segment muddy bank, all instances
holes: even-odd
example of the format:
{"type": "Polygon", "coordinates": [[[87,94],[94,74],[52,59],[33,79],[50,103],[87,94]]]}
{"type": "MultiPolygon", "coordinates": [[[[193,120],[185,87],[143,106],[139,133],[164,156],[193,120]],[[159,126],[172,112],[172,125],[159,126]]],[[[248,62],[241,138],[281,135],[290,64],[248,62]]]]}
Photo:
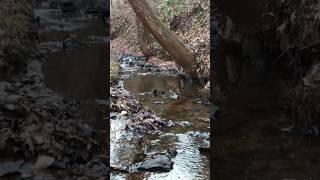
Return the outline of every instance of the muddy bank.
{"type": "MultiPolygon", "coordinates": [[[[9,41],[10,51],[9,56],[6,56],[6,47],[2,47],[3,56],[0,56],[5,62],[11,58],[21,67],[17,72],[11,71],[10,76],[1,76],[0,89],[0,118],[1,122],[0,129],[0,150],[1,154],[0,173],[0,178],[19,179],[23,178],[32,179],[55,179],[59,178],[68,179],[95,179],[107,177],[109,172],[108,164],[109,162],[106,149],[107,144],[103,144],[99,137],[101,135],[100,130],[88,122],[83,113],[89,111],[83,111],[83,102],[77,99],[64,96],[51,89],[47,88],[48,69],[44,68],[43,65],[47,64],[49,52],[56,50],[60,51],[60,43],[49,43],[49,46],[41,44],[37,48],[36,41],[44,39],[38,39],[33,35],[36,30],[28,31],[28,26],[37,27],[34,20],[32,6],[26,1],[1,1],[1,7],[8,7],[7,11],[1,11],[4,18],[11,17],[11,12],[15,12],[24,14],[28,14],[25,23],[20,24],[25,31],[16,33],[35,38],[24,39],[18,36],[18,42],[14,41],[9,41]],[[26,12],[13,10],[22,6],[28,7],[26,12]],[[32,47],[36,47],[38,53],[34,53],[32,47]],[[24,47],[28,51],[21,51],[20,47],[24,47]],[[22,58],[19,53],[23,54],[22,58]],[[48,50],[44,49],[45,46],[48,50]]],[[[99,101],[90,107],[94,107],[98,104],[103,104],[105,109],[106,102],[99,101]]],[[[37,28],[45,27],[53,27],[53,24],[43,24],[37,28]]],[[[8,63],[4,67],[8,66],[11,68],[15,65],[8,63]]],[[[10,73],[1,69],[1,73],[10,73]]],[[[91,41],[96,41],[96,37],[91,41]]]]}

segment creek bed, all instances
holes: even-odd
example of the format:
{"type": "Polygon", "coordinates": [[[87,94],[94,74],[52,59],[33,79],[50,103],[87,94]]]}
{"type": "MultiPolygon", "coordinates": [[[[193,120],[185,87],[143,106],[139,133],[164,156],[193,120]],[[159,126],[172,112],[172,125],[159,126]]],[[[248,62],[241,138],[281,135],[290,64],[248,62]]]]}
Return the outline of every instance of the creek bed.
{"type": "Polygon", "coordinates": [[[71,14],[63,14],[57,9],[48,8],[44,6],[39,8],[34,9],[35,16],[40,18],[40,23],[38,28],[40,41],[39,45],[41,50],[46,56],[43,66],[44,79],[46,86],[62,96],[67,100],[78,102],[79,113],[82,119],[94,129],[97,130],[98,135],[96,140],[99,142],[100,153],[106,153],[108,136],[106,111],[108,107],[106,89],[106,72],[108,40],[106,32],[106,26],[102,21],[95,18],[84,16],[81,10],[77,13],[71,14]],[[68,37],[72,37],[70,41],[66,43],[66,47],[63,47],[63,41],[68,37]]]}
{"type": "Polygon", "coordinates": [[[133,94],[136,99],[145,107],[153,111],[156,115],[166,119],[170,119],[175,125],[160,130],[150,131],[146,134],[142,135],[125,130],[128,119],[120,113],[111,112],[111,119],[110,160],[112,164],[120,164],[125,166],[151,158],[158,154],[166,152],[169,149],[174,149],[178,152],[177,156],[173,159],[174,163],[173,169],[169,172],[154,172],[128,173],[112,172],[111,179],[182,179],[186,180],[190,179],[209,179],[210,170],[209,165],[209,156],[204,155],[199,153],[199,147],[209,145],[209,129],[210,125],[209,118],[208,105],[202,99],[200,95],[200,86],[183,79],[176,75],[163,72],[157,72],[142,70],[138,63],[133,60],[135,58],[126,57],[127,61],[121,63],[122,74],[118,86],[128,93],[133,94]],[[140,139],[144,139],[142,143],[130,142],[137,136],[141,136],[140,139]]]}

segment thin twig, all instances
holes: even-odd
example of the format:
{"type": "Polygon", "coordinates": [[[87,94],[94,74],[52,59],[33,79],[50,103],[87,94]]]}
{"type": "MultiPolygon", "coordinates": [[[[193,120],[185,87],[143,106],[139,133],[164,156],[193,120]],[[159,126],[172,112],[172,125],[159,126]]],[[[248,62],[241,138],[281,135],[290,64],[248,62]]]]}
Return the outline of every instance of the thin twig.
{"type": "Polygon", "coordinates": [[[290,49],[294,48],[294,46],[290,46],[286,48],[274,61],[274,63],[280,60],[290,49]]]}
{"type": "Polygon", "coordinates": [[[300,51],[307,49],[316,45],[320,44],[320,40],[318,40],[314,42],[300,48],[299,50],[302,50],[300,51]]]}

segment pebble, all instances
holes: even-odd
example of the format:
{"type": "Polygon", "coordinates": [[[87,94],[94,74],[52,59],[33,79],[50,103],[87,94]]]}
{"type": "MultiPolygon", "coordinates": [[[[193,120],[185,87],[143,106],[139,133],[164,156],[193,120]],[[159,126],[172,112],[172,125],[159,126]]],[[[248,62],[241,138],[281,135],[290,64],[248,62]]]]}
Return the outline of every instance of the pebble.
{"type": "Polygon", "coordinates": [[[5,107],[6,109],[12,111],[16,109],[16,106],[13,104],[6,104],[5,107]]]}
{"type": "Polygon", "coordinates": [[[126,111],[121,111],[121,115],[127,115],[129,113],[126,111]]]}

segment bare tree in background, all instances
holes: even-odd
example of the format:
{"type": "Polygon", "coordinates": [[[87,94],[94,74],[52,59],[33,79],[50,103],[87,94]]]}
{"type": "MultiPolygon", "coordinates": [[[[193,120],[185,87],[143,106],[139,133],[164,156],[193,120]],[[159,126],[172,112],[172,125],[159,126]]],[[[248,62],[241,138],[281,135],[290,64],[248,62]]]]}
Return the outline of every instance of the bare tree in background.
{"type": "Polygon", "coordinates": [[[184,70],[188,74],[192,76],[190,77],[196,78],[196,71],[194,67],[195,62],[195,58],[192,52],[177,36],[177,35],[166,27],[152,10],[148,4],[146,0],[128,0],[128,1],[136,15],[140,20],[145,28],[150,32],[157,41],[174,59],[184,70]]]}
{"type": "Polygon", "coordinates": [[[138,40],[141,52],[142,52],[147,59],[153,55],[151,47],[151,35],[148,30],[144,27],[142,23],[138,17],[136,17],[137,33],[138,40]]]}

